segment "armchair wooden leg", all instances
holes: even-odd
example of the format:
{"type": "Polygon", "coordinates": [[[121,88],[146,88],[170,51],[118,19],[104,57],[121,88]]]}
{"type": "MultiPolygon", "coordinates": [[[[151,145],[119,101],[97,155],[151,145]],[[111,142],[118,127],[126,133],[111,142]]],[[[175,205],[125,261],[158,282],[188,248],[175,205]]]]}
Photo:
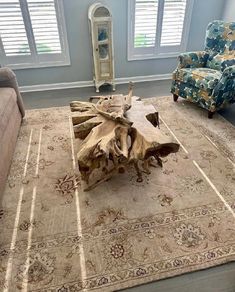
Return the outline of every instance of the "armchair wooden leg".
{"type": "Polygon", "coordinates": [[[214,112],[208,111],[208,118],[211,119],[213,118],[214,112]]]}
{"type": "Polygon", "coordinates": [[[174,94],[173,93],[173,98],[174,102],[177,102],[178,99],[178,95],[174,94]]]}

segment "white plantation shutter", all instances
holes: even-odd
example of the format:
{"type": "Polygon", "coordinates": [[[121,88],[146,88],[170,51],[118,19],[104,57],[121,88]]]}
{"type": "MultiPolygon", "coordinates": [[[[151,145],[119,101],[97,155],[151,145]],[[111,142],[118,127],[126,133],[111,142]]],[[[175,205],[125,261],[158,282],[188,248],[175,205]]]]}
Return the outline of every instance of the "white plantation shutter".
{"type": "Polygon", "coordinates": [[[61,46],[58,27],[56,15],[55,5],[53,0],[40,0],[42,1],[34,0],[27,0],[28,4],[28,8],[31,20],[32,27],[35,41],[37,50],[39,54],[51,53],[49,54],[56,53],[61,53],[61,46]]]}
{"type": "Polygon", "coordinates": [[[136,0],[135,7],[135,30],[134,43],[134,47],[151,47],[155,46],[156,31],[157,23],[157,22],[158,0],[136,0]]]}
{"type": "Polygon", "coordinates": [[[1,61],[1,65],[12,65],[13,68],[42,67],[69,64],[69,57],[65,25],[62,10],[62,0],[0,0],[0,39],[1,61]]]}
{"type": "Polygon", "coordinates": [[[161,46],[176,46],[181,44],[185,16],[186,6],[186,0],[165,0],[164,2],[163,19],[162,25],[161,40],[161,46]]]}
{"type": "Polygon", "coordinates": [[[193,3],[194,0],[129,0],[128,5],[128,19],[129,23],[128,28],[128,59],[131,60],[151,58],[158,58],[170,56],[177,56],[179,52],[185,50],[193,3]]]}
{"type": "Polygon", "coordinates": [[[27,37],[24,23],[20,5],[19,1],[13,0],[0,0],[0,33],[2,45],[4,49],[6,56],[25,55],[30,55],[30,51],[27,37]],[[24,50],[21,50],[22,46],[24,46],[24,50]]]}

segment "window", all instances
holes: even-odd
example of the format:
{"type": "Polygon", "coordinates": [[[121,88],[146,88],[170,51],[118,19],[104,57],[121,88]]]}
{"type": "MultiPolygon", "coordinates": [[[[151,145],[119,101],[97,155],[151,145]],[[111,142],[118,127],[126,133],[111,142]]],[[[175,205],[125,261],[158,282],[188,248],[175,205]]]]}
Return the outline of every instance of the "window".
{"type": "Polygon", "coordinates": [[[15,68],[43,67],[67,65],[70,63],[69,53],[67,41],[66,30],[63,13],[62,0],[0,0],[0,49],[1,65],[6,65],[15,68]]]}
{"type": "Polygon", "coordinates": [[[193,0],[129,0],[128,5],[129,5],[128,10],[128,60],[159,58],[174,56],[178,56],[178,53],[186,49],[187,38],[193,3],[193,0]]]}

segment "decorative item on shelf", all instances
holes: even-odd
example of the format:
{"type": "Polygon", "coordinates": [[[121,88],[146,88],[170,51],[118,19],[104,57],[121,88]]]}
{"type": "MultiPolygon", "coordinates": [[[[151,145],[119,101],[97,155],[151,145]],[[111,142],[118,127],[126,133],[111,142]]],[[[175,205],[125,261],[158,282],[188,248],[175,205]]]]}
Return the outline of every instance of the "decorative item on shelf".
{"type": "Polygon", "coordinates": [[[95,3],[90,6],[88,13],[90,31],[91,35],[93,56],[93,61],[94,65],[93,74],[94,83],[96,88],[96,92],[99,92],[99,87],[104,84],[111,84],[115,92],[114,73],[113,48],[113,35],[112,20],[112,16],[108,8],[104,5],[100,3],[95,3]]]}

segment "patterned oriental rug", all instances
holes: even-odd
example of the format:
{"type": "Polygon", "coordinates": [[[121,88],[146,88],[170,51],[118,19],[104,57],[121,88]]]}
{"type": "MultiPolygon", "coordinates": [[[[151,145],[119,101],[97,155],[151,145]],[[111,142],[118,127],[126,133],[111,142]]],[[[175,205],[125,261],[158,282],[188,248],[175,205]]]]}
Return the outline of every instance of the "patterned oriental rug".
{"type": "Polygon", "coordinates": [[[164,159],[164,168],[153,168],[151,174],[145,176],[143,183],[137,183],[135,172],[131,168],[124,174],[116,176],[89,192],[82,192],[75,158],[78,141],[74,141],[71,127],[69,107],[34,110],[28,111],[21,129],[6,189],[2,199],[2,210],[0,216],[0,286],[4,292],[30,291],[51,292],[100,291],[112,291],[214,266],[235,260],[235,128],[217,114],[213,120],[208,120],[206,112],[184,101],[173,103],[170,97],[145,100],[154,104],[159,111],[161,119],[160,128],[167,135],[172,135],[181,145],[180,151],[164,159]]]}

